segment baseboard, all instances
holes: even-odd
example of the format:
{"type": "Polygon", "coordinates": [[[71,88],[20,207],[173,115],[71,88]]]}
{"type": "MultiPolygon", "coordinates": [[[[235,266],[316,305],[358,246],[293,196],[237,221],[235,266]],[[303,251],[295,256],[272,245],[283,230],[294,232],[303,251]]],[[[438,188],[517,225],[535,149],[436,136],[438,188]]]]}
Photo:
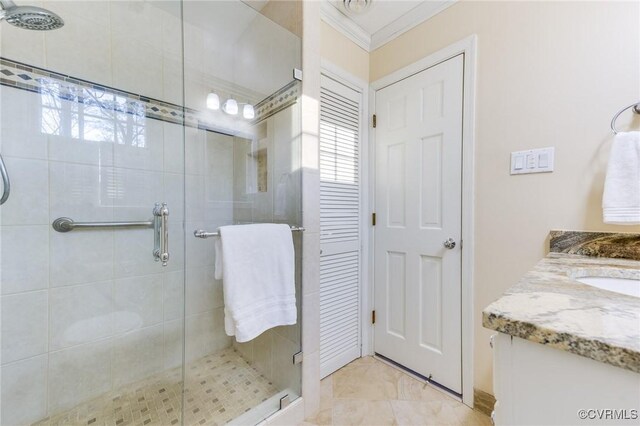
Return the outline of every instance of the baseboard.
{"type": "Polygon", "coordinates": [[[496,400],[494,396],[488,393],[478,389],[474,389],[474,409],[479,411],[490,416],[492,411],[493,411],[496,400]]]}

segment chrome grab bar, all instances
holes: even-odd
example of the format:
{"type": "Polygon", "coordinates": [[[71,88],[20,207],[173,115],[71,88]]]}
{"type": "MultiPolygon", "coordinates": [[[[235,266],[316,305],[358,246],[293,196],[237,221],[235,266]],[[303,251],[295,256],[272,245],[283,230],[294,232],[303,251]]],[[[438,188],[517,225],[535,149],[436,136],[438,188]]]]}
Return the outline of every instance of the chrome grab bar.
{"type": "MultiPolygon", "coordinates": [[[[213,232],[208,232],[204,230],[200,229],[194,231],[194,237],[203,239],[220,236],[220,235],[219,231],[213,232]]],[[[301,232],[305,231],[305,227],[290,226],[292,232],[301,232]]]]}
{"type": "Polygon", "coordinates": [[[0,199],[0,205],[5,203],[9,197],[10,193],[10,181],[6,166],[3,159],[0,154],[0,173],[2,177],[3,185],[3,193],[0,199]]]}
{"type": "Polygon", "coordinates": [[[153,213],[155,218],[154,224],[155,236],[155,241],[154,256],[157,261],[161,261],[163,266],[167,266],[169,258],[168,237],[168,221],[169,211],[167,207],[167,203],[156,203],[153,213]]]}
{"type": "Polygon", "coordinates": [[[110,222],[76,222],[72,219],[67,217],[61,217],[54,220],[52,224],[53,229],[62,233],[69,232],[75,229],[107,228],[150,228],[154,226],[154,221],[137,221],[139,222],[132,221],[110,222]]]}
{"type": "Polygon", "coordinates": [[[154,244],[153,255],[156,261],[161,261],[163,266],[167,266],[169,258],[168,235],[168,221],[169,211],[166,203],[156,203],[153,212],[154,220],[146,221],[125,221],[103,222],[76,222],[72,219],[67,217],[61,217],[54,220],[52,224],[53,229],[58,232],[64,233],[72,231],[76,229],[102,229],[125,228],[154,228],[154,244]]]}

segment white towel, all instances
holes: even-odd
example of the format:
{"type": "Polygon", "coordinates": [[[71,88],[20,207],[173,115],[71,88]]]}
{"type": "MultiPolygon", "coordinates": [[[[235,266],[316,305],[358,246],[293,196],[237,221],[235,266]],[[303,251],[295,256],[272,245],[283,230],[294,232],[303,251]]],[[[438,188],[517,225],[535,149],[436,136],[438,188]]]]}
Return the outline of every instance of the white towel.
{"type": "Polygon", "coordinates": [[[620,132],[615,136],[608,164],[603,197],[603,214],[604,222],[609,224],[632,225],[640,224],[640,132],[620,132]]]}
{"type": "Polygon", "coordinates": [[[278,326],[295,324],[297,320],[295,285],[295,259],[292,235],[290,226],[278,224],[253,224],[249,225],[225,226],[219,228],[220,234],[219,242],[216,242],[216,278],[222,277],[225,309],[225,330],[228,336],[235,336],[238,342],[245,342],[253,339],[268,329],[278,326]]]}

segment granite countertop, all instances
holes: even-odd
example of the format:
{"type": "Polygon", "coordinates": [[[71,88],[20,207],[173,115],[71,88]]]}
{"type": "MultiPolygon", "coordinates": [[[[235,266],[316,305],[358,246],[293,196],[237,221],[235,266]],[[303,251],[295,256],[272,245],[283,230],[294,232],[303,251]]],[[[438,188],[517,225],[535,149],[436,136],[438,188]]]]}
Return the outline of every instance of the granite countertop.
{"type": "Polygon", "coordinates": [[[483,310],[483,325],[487,328],[566,351],[629,370],[640,373],[640,298],[603,290],[576,281],[569,276],[610,276],[640,279],[640,261],[587,256],[552,252],[542,260],[515,285],[501,297],[483,310]]]}

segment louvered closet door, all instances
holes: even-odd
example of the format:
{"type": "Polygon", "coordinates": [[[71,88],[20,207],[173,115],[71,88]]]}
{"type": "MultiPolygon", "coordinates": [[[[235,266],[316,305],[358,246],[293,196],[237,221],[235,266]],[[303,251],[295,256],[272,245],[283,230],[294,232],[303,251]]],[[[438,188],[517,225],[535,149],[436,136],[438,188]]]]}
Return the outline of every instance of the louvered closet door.
{"type": "Polygon", "coordinates": [[[361,355],[360,332],[360,195],[359,178],[360,112],[361,94],[323,75],[321,84],[320,159],[321,254],[320,271],[320,348],[321,376],[325,377],[361,355]]]}

